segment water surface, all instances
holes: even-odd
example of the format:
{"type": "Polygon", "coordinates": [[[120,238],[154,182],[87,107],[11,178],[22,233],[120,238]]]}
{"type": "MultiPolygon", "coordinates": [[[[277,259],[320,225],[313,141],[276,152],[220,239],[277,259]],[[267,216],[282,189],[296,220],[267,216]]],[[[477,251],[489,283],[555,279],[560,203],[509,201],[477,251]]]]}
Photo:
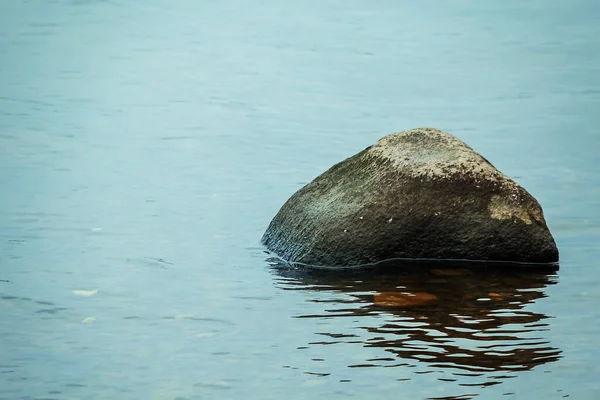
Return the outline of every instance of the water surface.
{"type": "Polygon", "coordinates": [[[557,398],[596,399],[600,390],[599,377],[600,285],[600,182],[598,171],[600,88],[600,3],[591,0],[478,2],[319,1],[315,2],[266,1],[251,5],[242,1],[131,1],[55,0],[0,3],[0,182],[0,399],[151,398],[162,399],[399,398],[557,398]],[[410,272],[331,275],[286,269],[270,263],[258,242],[273,215],[291,194],[333,164],[365,148],[386,133],[421,126],[432,126],[454,133],[539,199],[562,255],[559,272],[504,272],[432,267],[410,272]]]}

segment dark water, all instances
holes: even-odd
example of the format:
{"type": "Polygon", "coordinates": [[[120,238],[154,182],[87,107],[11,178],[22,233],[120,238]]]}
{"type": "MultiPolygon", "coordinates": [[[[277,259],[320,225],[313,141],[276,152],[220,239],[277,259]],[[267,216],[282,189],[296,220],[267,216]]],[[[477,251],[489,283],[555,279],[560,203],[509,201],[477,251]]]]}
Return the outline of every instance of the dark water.
{"type": "Polygon", "coordinates": [[[600,3],[591,0],[482,2],[308,1],[113,1],[1,1],[0,5],[0,399],[237,399],[372,398],[599,399],[600,269],[600,111],[600,3]],[[354,274],[307,273],[271,265],[258,242],[273,215],[292,193],[334,163],[361,150],[386,133],[421,126],[433,126],[455,134],[528,189],[541,202],[562,254],[559,272],[498,271],[432,267],[393,273],[388,270],[354,274]]]}

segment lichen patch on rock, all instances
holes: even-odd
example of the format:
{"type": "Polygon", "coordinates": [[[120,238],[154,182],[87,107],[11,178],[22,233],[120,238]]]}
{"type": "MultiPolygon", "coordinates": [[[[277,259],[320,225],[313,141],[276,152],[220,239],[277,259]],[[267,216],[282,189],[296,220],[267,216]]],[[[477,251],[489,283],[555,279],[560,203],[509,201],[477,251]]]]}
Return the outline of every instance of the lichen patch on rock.
{"type": "Polygon", "coordinates": [[[528,225],[533,224],[533,219],[540,221],[542,218],[540,211],[536,209],[527,210],[523,208],[519,202],[496,195],[492,197],[489,206],[490,216],[494,219],[517,219],[528,225]]]}
{"type": "Polygon", "coordinates": [[[419,128],[411,130],[398,132],[384,137],[369,149],[365,157],[378,157],[392,162],[395,168],[416,177],[422,177],[441,179],[448,179],[458,174],[471,174],[476,177],[485,175],[487,180],[501,177],[498,171],[482,157],[457,138],[435,128],[419,128]],[[453,151],[449,152],[450,147],[453,151]]]}

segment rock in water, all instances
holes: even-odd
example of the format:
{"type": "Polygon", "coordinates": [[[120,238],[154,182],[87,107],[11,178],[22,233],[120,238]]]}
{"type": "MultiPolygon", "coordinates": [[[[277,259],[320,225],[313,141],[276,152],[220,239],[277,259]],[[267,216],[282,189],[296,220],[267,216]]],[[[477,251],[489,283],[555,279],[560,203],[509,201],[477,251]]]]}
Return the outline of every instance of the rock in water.
{"type": "Polygon", "coordinates": [[[389,135],[357,154],[335,165],[295,193],[282,207],[270,224],[262,239],[267,248],[290,263],[332,267],[349,267],[376,263],[391,259],[450,259],[537,263],[554,263],[558,261],[558,249],[546,224],[541,206],[525,189],[499,171],[483,157],[454,136],[433,128],[419,128],[389,135]]]}

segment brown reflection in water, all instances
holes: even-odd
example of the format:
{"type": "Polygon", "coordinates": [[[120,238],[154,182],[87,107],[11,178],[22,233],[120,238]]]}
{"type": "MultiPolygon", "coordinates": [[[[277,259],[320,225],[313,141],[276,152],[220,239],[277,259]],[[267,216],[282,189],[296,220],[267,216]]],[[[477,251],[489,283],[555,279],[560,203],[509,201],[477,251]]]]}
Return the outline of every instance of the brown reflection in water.
{"type": "MultiPolygon", "coordinates": [[[[366,334],[360,338],[353,334],[335,333],[318,333],[342,341],[344,336],[352,336],[349,342],[356,343],[358,338],[363,346],[381,348],[394,356],[367,360],[359,366],[377,366],[388,367],[406,365],[398,360],[417,360],[430,371],[449,371],[455,377],[449,380],[462,381],[462,377],[485,377],[484,381],[473,385],[484,386],[496,384],[511,376],[511,372],[522,371],[559,359],[561,351],[551,346],[543,334],[548,328],[546,315],[528,310],[527,305],[545,296],[546,285],[553,284],[554,272],[502,266],[442,264],[438,262],[389,266],[360,272],[338,271],[333,272],[301,270],[275,264],[272,269],[278,276],[278,286],[285,290],[303,290],[318,293],[311,301],[324,304],[322,313],[296,316],[302,318],[350,317],[375,315],[379,318],[360,318],[360,323],[366,334]]],[[[318,342],[325,345],[333,342],[318,342]]]]}

